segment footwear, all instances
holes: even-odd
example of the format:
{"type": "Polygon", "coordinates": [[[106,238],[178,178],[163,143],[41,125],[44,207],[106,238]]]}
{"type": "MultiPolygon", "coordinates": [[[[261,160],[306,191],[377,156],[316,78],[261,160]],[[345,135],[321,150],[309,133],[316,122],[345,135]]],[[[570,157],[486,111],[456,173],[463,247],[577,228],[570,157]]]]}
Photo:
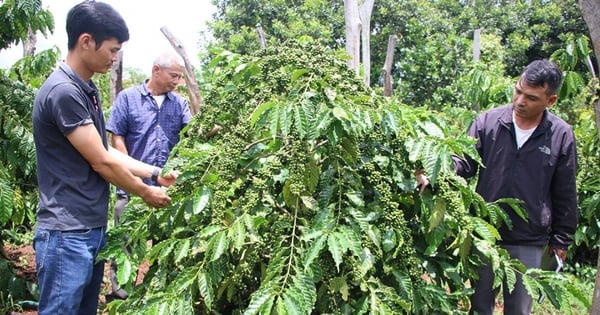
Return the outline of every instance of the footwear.
{"type": "Polygon", "coordinates": [[[107,303],[110,298],[111,301],[115,299],[119,299],[123,300],[127,299],[128,295],[128,294],[124,289],[120,288],[116,291],[108,292],[110,293],[106,294],[107,303]]]}

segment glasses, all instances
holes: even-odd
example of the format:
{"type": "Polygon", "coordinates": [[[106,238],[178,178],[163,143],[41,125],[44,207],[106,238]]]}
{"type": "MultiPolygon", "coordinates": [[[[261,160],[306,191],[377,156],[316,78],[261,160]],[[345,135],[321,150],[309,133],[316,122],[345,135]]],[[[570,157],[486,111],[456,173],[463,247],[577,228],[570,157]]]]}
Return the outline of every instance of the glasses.
{"type": "Polygon", "coordinates": [[[171,73],[168,73],[171,79],[182,79],[184,75],[181,73],[169,72],[171,73]]]}
{"type": "Polygon", "coordinates": [[[173,80],[178,80],[183,78],[184,77],[184,73],[177,70],[181,70],[179,69],[174,69],[174,67],[161,67],[160,65],[156,65],[154,66],[158,68],[156,69],[166,74],[173,80]]]}

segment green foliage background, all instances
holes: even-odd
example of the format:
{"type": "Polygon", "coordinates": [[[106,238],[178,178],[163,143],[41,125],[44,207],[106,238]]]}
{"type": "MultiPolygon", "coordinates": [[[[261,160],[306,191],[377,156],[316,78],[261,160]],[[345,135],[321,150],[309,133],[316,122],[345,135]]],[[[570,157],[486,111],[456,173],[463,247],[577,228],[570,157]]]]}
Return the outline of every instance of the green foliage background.
{"type": "MultiPolygon", "coordinates": [[[[149,210],[137,201],[127,207],[125,223],[112,230],[105,257],[118,257],[120,281],[131,291],[137,268],[147,258],[152,266],[144,281],[125,302],[115,301],[108,306],[112,314],[140,313],[153,314],[164,308],[177,313],[218,314],[306,314],[317,313],[348,314],[406,314],[467,313],[471,290],[467,284],[479,262],[475,249],[496,263],[498,286],[505,276],[511,287],[517,274],[523,274],[532,292],[544,292],[554,305],[566,313],[572,313],[571,302],[589,307],[589,300],[574,277],[540,271],[528,271],[495,245],[498,235],[495,227],[508,219],[497,203],[486,204],[463,179],[454,176],[450,153],[475,155],[473,141],[465,136],[448,136],[446,117],[378,96],[355,76],[340,57],[308,38],[242,56],[223,51],[211,60],[211,86],[200,114],[190,124],[167,166],[182,171],[178,185],[168,189],[175,203],[166,210],[149,210]],[[420,197],[414,188],[413,171],[425,166],[437,190],[420,197]],[[133,255],[122,255],[121,240],[127,238],[133,255]],[[215,137],[206,138],[206,132],[216,124],[223,127],[215,137]],[[472,205],[478,214],[472,217],[467,210],[472,205]],[[154,240],[149,248],[146,239],[154,240]]],[[[515,200],[500,200],[517,210],[521,212],[515,200]]]]}
{"type": "MultiPolygon", "coordinates": [[[[126,225],[110,231],[111,242],[104,255],[115,259],[119,265],[119,278],[133,295],[128,301],[110,304],[110,312],[159,313],[165,311],[185,313],[298,313],[319,312],[340,313],[391,312],[420,314],[464,312],[468,306],[468,281],[479,258],[473,254],[475,248],[497,264],[497,285],[503,277],[510,283],[525,269],[495,246],[496,226],[506,219],[498,204],[486,204],[471,191],[474,183],[455,178],[448,165],[450,152],[471,153],[471,142],[463,134],[477,112],[510,101],[514,78],[529,60],[552,57],[566,72],[560,102],[551,109],[575,126],[580,156],[578,183],[581,218],[566,273],[526,272],[526,285],[534,292],[542,291],[554,308],[568,314],[589,308],[589,283],[594,274],[599,235],[598,133],[590,105],[600,93],[585,64],[590,54],[586,28],[575,0],[530,1],[376,0],[372,18],[372,87],[364,87],[345,66],[340,52],[344,46],[343,1],[212,0],[218,9],[211,26],[213,38],[198,74],[205,102],[168,165],[183,171],[180,184],[169,191],[176,202],[169,210],[150,210],[137,200],[129,205],[126,225]],[[393,75],[395,95],[392,99],[380,98],[380,73],[388,37],[399,34],[393,75]],[[420,197],[415,194],[412,170],[425,167],[436,185],[420,197]],[[147,258],[152,263],[147,282],[133,291],[134,270],[147,258]],[[481,62],[471,62],[472,31],[480,27],[482,36],[481,62]],[[269,50],[259,51],[255,27],[259,25],[266,31],[269,50]],[[204,136],[215,123],[224,127],[214,138],[204,136]],[[120,242],[127,235],[132,255],[123,254],[120,242]],[[287,41],[308,35],[314,40],[291,44],[287,41]],[[473,206],[479,216],[473,218],[464,211],[473,206]]],[[[0,238],[22,243],[24,230],[35,224],[34,212],[37,201],[30,117],[33,94],[57,61],[59,50],[54,48],[23,59],[0,76],[0,238]]],[[[8,27],[0,29],[0,50],[25,39],[27,27],[46,33],[53,30],[54,22],[39,0],[8,0],[0,5],[0,17],[8,27]]],[[[3,292],[16,299],[36,292],[29,284],[3,292]]],[[[101,87],[105,109],[108,104],[108,76],[93,79],[101,87]]],[[[0,281],[0,289],[13,285],[0,281]]],[[[515,207],[515,200],[502,200],[515,207]]],[[[11,307],[0,304],[0,312],[11,307]]]]}

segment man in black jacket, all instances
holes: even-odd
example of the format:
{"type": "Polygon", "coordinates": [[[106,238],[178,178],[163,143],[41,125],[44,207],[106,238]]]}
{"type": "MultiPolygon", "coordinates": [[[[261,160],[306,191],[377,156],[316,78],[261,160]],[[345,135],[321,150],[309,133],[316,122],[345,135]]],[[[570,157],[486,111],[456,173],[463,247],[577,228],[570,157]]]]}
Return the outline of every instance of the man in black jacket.
{"type": "MultiPolygon", "coordinates": [[[[547,245],[547,255],[556,255],[564,261],[578,221],[576,185],[577,156],[575,138],[571,127],[564,121],[546,110],[557,101],[557,92],[562,80],[562,72],[555,64],[547,60],[537,60],[528,65],[522,73],[515,87],[512,104],[489,110],[479,115],[470,128],[468,134],[478,140],[476,147],[484,167],[480,167],[470,158],[453,157],[457,175],[468,178],[479,172],[476,191],[487,201],[495,201],[502,198],[515,198],[523,201],[523,207],[528,216],[528,221],[523,220],[509,207],[504,208],[514,226],[510,230],[505,224],[498,229],[501,237],[499,245],[506,249],[511,257],[519,259],[527,268],[540,268],[544,249],[547,245]]],[[[493,315],[496,293],[492,288],[494,275],[490,264],[479,268],[479,279],[474,281],[475,292],[471,297],[472,313],[493,315]]],[[[504,315],[531,314],[532,298],[527,292],[519,275],[513,292],[504,287],[504,315]]],[[[428,179],[418,172],[416,181],[423,187],[428,184],[428,179]]]]}
{"type": "MultiPolygon", "coordinates": [[[[531,63],[524,70],[516,84],[511,105],[489,110],[478,117],[470,128],[469,135],[479,139],[476,147],[485,167],[479,168],[477,191],[486,201],[494,201],[503,198],[516,198],[524,201],[523,207],[528,215],[528,221],[523,220],[510,209],[506,209],[513,225],[512,230],[504,225],[499,230],[501,237],[500,245],[507,250],[512,257],[519,259],[527,268],[540,268],[544,247],[548,245],[548,255],[555,253],[564,261],[578,221],[576,186],[577,154],[573,131],[568,124],[546,110],[558,100],[556,93],[562,81],[562,71],[553,63],[547,60],[539,60],[531,63]]],[[[471,297],[472,309],[480,314],[493,314],[495,294],[492,290],[493,278],[491,266],[481,267],[475,287],[475,294],[471,297]]],[[[512,293],[504,288],[504,314],[531,314],[532,300],[519,278],[512,293]]],[[[467,177],[474,176],[478,166],[472,160],[455,158],[455,169],[460,176],[467,177]]]]}

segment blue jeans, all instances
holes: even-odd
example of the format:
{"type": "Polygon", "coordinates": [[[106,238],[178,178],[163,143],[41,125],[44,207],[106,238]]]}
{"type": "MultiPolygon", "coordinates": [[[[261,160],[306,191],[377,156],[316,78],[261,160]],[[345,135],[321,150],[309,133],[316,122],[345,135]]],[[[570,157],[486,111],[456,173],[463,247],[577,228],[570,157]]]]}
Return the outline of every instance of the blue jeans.
{"type": "Polygon", "coordinates": [[[104,266],[104,261],[96,263],[95,259],[100,250],[104,247],[106,242],[105,233],[106,227],[68,231],[48,230],[40,228],[36,229],[33,242],[36,258],[37,278],[40,291],[40,298],[38,309],[38,315],[71,314],[96,314],[97,310],[100,287],[103,278],[104,266]]]}

